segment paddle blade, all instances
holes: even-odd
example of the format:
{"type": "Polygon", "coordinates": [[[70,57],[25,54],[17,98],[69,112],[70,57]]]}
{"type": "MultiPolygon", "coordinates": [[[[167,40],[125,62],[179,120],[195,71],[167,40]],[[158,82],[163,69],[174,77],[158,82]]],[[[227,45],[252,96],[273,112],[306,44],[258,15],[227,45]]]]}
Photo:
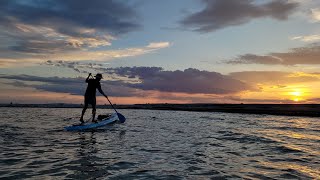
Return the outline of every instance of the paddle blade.
{"type": "Polygon", "coordinates": [[[118,113],[117,114],[117,115],[119,119],[120,122],[123,123],[127,120],[126,119],[122,114],[118,113]]]}

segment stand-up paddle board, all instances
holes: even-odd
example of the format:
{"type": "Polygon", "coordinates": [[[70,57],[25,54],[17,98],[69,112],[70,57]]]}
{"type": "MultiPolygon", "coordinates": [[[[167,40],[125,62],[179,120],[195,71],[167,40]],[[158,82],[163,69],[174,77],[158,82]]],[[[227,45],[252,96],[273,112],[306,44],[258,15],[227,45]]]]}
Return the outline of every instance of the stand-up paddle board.
{"type": "Polygon", "coordinates": [[[114,113],[109,117],[105,118],[100,121],[96,122],[97,123],[90,122],[82,124],[69,126],[64,127],[65,130],[68,131],[80,131],[94,129],[99,128],[110,124],[117,123],[115,122],[123,123],[125,122],[125,118],[122,114],[118,113],[114,113]]]}

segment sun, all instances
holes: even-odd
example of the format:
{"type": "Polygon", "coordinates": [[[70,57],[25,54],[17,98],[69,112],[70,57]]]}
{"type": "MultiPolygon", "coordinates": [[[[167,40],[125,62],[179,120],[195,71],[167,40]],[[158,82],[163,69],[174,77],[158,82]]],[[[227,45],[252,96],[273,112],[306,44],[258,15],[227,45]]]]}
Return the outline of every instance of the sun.
{"type": "Polygon", "coordinates": [[[302,94],[302,92],[300,91],[293,91],[295,92],[290,92],[291,95],[296,96],[301,96],[302,94]]]}
{"type": "Polygon", "coordinates": [[[293,95],[296,96],[301,96],[302,92],[296,91],[290,93],[293,95]]]}
{"type": "Polygon", "coordinates": [[[299,89],[301,88],[297,89],[299,88],[295,88],[293,89],[289,92],[288,93],[289,96],[291,96],[290,100],[291,98],[294,102],[298,102],[302,101],[305,96],[307,91],[304,89],[299,89]]]}

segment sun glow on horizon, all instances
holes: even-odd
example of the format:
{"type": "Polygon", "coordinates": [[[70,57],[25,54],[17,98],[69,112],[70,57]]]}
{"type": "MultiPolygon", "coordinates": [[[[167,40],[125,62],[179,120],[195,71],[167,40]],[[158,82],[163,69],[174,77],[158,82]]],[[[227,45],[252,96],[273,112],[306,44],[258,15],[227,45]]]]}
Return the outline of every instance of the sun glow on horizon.
{"type": "Polygon", "coordinates": [[[304,88],[293,88],[292,91],[288,92],[288,95],[292,97],[290,98],[295,102],[299,102],[303,100],[306,95],[307,93],[308,95],[308,89],[304,88]]]}

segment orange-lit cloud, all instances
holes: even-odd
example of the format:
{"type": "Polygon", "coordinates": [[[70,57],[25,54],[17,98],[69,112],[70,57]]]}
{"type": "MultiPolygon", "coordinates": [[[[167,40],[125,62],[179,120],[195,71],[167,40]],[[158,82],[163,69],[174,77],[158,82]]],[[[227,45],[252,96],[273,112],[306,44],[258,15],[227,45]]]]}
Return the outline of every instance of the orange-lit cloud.
{"type": "Polygon", "coordinates": [[[259,91],[248,91],[244,93],[240,93],[236,96],[245,102],[247,101],[252,102],[271,103],[269,102],[280,103],[318,103],[319,101],[317,98],[319,95],[318,89],[320,88],[320,78],[319,73],[311,73],[297,72],[289,73],[291,72],[268,71],[250,71],[246,72],[242,72],[232,73],[230,75],[234,78],[238,79],[256,86],[259,88],[259,91]]]}
{"type": "Polygon", "coordinates": [[[296,72],[292,72],[272,71],[244,71],[242,72],[238,72],[230,73],[230,76],[234,78],[245,82],[257,84],[268,84],[277,85],[294,83],[298,83],[305,82],[303,83],[320,81],[320,73],[312,73],[296,72]]]}
{"type": "MultiPolygon", "coordinates": [[[[305,103],[309,100],[308,99],[314,98],[317,96],[311,94],[315,92],[315,90],[310,88],[311,87],[300,85],[288,85],[285,87],[280,87],[264,85],[260,85],[261,90],[258,92],[254,92],[252,91],[240,94],[238,96],[239,99],[242,99],[243,102],[248,103],[305,103]]],[[[320,84],[317,85],[319,88],[320,84]]]]}

